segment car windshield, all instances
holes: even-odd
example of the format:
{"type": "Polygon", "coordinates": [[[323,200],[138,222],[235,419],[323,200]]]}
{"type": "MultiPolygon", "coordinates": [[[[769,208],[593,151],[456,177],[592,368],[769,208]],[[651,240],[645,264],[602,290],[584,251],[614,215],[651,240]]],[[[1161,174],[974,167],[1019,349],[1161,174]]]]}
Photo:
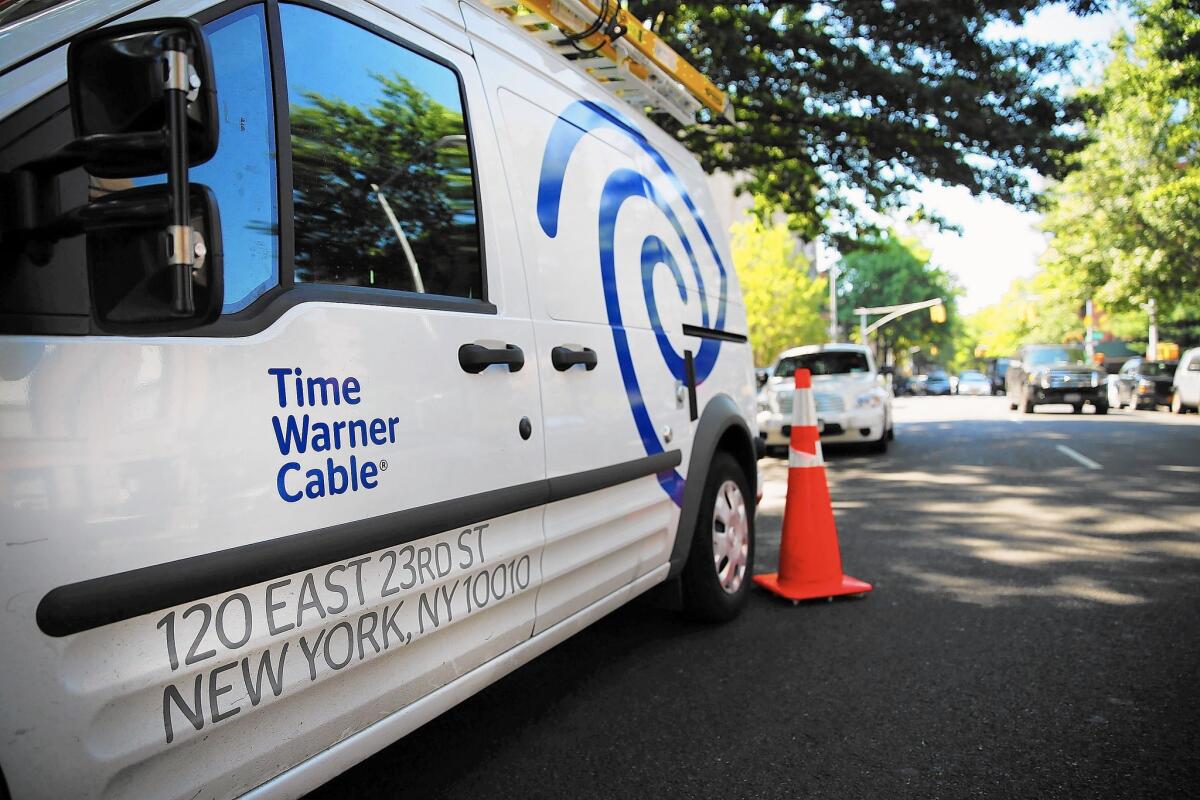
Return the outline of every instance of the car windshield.
{"type": "Polygon", "coordinates": [[[808,369],[814,375],[825,375],[867,373],[869,369],[868,361],[865,353],[854,351],[826,351],[782,358],[776,368],[775,375],[779,377],[791,377],[798,368],[808,369]]]}
{"type": "Polygon", "coordinates": [[[1144,362],[1138,370],[1139,374],[1150,377],[1165,376],[1173,376],[1176,370],[1177,362],[1158,361],[1156,362],[1144,362]]]}
{"type": "Polygon", "coordinates": [[[978,372],[970,372],[965,372],[960,375],[960,381],[981,381],[985,380],[985,376],[978,372]]]}
{"type": "Polygon", "coordinates": [[[1026,362],[1032,366],[1043,366],[1059,364],[1080,365],[1087,363],[1086,354],[1082,348],[1074,347],[1042,347],[1029,350],[1025,358],[1026,362]]]}

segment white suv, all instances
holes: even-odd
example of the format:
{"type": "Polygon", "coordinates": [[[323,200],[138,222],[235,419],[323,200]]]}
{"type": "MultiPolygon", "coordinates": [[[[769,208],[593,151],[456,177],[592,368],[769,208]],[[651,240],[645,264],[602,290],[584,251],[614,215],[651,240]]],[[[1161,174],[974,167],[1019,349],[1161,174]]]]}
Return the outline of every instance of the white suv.
{"type": "Polygon", "coordinates": [[[811,371],[816,408],[822,441],[869,443],[876,452],[886,452],[888,441],[894,437],[891,396],[868,348],[858,344],[835,343],[800,347],[783,352],[759,395],[758,427],[767,447],[787,445],[791,424],[795,368],[806,368],[811,371]]]}

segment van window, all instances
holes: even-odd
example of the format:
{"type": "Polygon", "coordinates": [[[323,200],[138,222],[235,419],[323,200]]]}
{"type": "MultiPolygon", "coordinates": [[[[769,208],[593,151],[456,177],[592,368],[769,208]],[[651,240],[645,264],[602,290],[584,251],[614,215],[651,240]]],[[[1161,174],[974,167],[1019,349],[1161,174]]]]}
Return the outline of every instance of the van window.
{"type": "Polygon", "coordinates": [[[441,63],[331,15],[310,8],[284,4],[281,13],[290,112],[295,238],[295,281],[328,283],[483,299],[483,280],[474,181],[460,86],[455,71],[441,63]]]}
{"type": "MultiPolygon", "coordinates": [[[[203,26],[210,44],[218,95],[219,145],[216,154],[208,161],[189,170],[189,180],[207,185],[215,194],[220,215],[224,265],[224,313],[238,312],[278,283],[278,225],[273,104],[263,5],[250,5],[203,26]]],[[[119,180],[91,178],[93,195],[126,188],[119,180]]],[[[165,183],[165,174],[131,180],[137,186],[165,183]]]]}
{"type": "Polygon", "coordinates": [[[219,149],[210,161],[190,171],[191,180],[207,184],[215,193],[221,219],[224,255],[225,313],[241,310],[278,282],[278,228],[274,120],[263,6],[253,5],[232,13],[205,26],[210,43],[218,92],[219,149]]]}

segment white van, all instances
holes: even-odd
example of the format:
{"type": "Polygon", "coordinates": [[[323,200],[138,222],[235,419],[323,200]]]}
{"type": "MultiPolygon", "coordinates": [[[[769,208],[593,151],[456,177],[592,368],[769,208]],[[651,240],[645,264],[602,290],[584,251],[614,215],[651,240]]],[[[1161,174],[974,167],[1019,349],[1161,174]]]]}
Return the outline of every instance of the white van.
{"type": "Polygon", "coordinates": [[[651,587],[669,582],[696,616],[728,620],[742,608],[750,583],[757,474],[754,377],[737,281],[701,168],[673,138],[575,64],[491,7],[465,0],[300,1],[112,0],[18,5],[0,12],[0,550],[0,770],[14,798],[297,796],[403,735],[651,587]]]}

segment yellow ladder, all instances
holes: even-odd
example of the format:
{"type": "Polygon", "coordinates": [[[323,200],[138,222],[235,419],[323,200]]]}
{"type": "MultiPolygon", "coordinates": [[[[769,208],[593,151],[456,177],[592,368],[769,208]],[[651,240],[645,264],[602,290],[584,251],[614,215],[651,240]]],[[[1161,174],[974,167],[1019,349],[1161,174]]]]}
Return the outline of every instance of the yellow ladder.
{"type": "Polygon", "coordinates": [[[630,104],[666,113],[685,125],[695,124],[697,112],[703,107],[732,120],[732,111],[726,95],[654,33],[646,28],[624,8],[620,8],[614,21],[626,31],[613,41],[600,31],[575,42],[579,49],[564,37],[589,30],[601,12],[602,0],[482,0],[486,5],[508,17],[521,28],[582,68],[614,94],[630,104]]]}

